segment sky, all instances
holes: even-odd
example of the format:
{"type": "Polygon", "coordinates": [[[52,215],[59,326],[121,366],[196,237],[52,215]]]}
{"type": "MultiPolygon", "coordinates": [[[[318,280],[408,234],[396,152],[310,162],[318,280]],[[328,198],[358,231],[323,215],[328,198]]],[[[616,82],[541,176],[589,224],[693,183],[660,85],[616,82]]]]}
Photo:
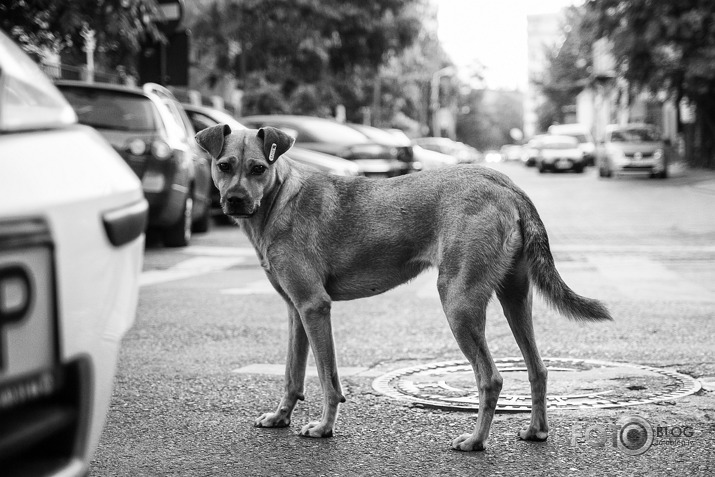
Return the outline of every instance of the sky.
{"type": "Polygon", "coordinates": [[[527,82],[527,15],[556,12],[569,5],[583,3],[577,0],[433,0],[438,10],[438,34],[443,46],[459,70],[460,76],[465,77],[476,60],[485,66],[486,87],[491,88],[518,89],[525,90],[527,82]]]}

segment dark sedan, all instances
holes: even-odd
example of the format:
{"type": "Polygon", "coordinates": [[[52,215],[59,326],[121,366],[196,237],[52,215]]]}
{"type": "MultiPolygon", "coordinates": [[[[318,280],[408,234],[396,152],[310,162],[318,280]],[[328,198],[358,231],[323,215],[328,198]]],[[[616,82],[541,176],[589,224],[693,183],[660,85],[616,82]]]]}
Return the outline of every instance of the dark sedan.
{"type": "Polygon", "coordinates": [[[265,115],[239,118],[240,123],[252,128],[271,126],[279,128],[296,138],[296,145],[309,149],[348,159],[358,165],[362,174],[370,176],[389,177],[397,176],[410,172],[410,163],[400,160],[398,148],[391,144],[387,145],[375,142],[359,131],[339,122],[333,120],[306,116],[282,115],[265,115]]]}
{"type": "Polygon", "coordinates": [[[188,245],[192,231],[204,232],[208,229],[210,217],[210,195],[211,187],[210,164],[204,156],[199,153],[194,140],[194,130],[180,105],[169,91],[158,85],[148,84],[141,88],[66,81],[58,81],[57,85],[77,113],[79,122],[97,129],[122,157],[141,180],[145,196],[149,203],[149,226],[159,230],[165,245],[175,247],[188,245]]]}

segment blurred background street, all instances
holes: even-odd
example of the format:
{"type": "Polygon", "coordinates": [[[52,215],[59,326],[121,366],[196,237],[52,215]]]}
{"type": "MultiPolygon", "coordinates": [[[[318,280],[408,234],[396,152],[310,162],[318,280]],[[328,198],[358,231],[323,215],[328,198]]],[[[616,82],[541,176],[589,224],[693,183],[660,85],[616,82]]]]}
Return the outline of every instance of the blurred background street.
{"type": "MultiPolygon", "coordinates": [[[[35,2],[0,1],[0,474],[16,475],[469,475],[715,475],[715,2],[638,0],[360,0],[103,0],[35,2]],[[444,319],[432,271],[376,298],[333,304],[333,325],[346,402],[332,439],[299,439],[295,429],[320,414],[320,388],[313,369],[308,369],[307,400],[297,406],[290,429],[254,429],[254,418],[276,407],[282,387],[287,341],[286,308],[269,284],[245,235],[222,214],[219,193],[211,180],[212,160],[195,142],[196,133],[219,123],[235,130],[273,126],[296,139],[289,158],[347,180],[381,180],[465,164],[496,169],[510,176],[534,201],[547,228],[559,272],[576,292],[605,301],[616,321],[591,325],[569,322],[536,298],[534,314],[539,350],[553,364],[549,441],[537,444],[516,441],[515,434],[529,419],[522,412],[497,415],[486,452],[466,454],[450,451],[450,440],[474,426],[476,413],[430,408],[391,396],[372,384],[389,372],[463,359],[444,319]],[[628,455],[612,431],[620,418],[641,415],[655,435],[643,455],[628,455]],[[566,369],[580,360],[607,361],[689,383],[683,388],[610,369],[566,369]],[[565,409],[560,396],[574,394],[593,400],[611,393],[610,386],[619,388],[619,408],[565,409]]],[[[490,350],[503,364],[520,354],[497,302],[490,303],[487,331],[490,350]]],[[[515,368],[505,375],[504,395],[523,395],[527,378],[515,368]]],[[[435,370],[435,389],[458,391],[435,370]]]]}

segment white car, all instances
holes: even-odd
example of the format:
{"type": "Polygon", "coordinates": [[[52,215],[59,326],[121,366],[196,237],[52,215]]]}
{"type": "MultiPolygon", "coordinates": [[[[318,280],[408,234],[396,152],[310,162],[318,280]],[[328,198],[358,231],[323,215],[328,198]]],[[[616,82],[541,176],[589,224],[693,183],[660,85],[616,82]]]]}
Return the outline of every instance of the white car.
{"type": "Polygon", "coordinates": [[[120,341],[135,319],[148,207],[138,178],[96,130],[78,125],[75,113],[59,92],[28,57],[0,31],[0,471],[2,475],[25,475],[78,476],[87,474],[90,461],[98,443],[110,401],[120,341]]]}
{"type": "Polygon", "coordinates": [[[586,165],[586,157],[580,147],[577,139],[571,136],[561,136],[548,134],[541,138],[535,165],[540,173],[548,171],[567,171],[571,170],[577,173],[582,173],[586,165]]]}

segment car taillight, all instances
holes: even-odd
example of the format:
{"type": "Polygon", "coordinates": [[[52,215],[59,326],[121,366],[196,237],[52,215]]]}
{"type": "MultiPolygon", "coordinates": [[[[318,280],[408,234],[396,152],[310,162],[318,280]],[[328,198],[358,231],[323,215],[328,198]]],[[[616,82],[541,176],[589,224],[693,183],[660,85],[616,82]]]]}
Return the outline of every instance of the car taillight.
{"type": "Polygon", "coordinates": [[[132,155],[139,156],[145,154],[147,151],[147,146],[146,142],[140,139],[134,139],[127,144],[126,148],[132,155]]]}
{"type": "Polygon", "coordinates": [[[151,145],[151,152],[153,156],[157,159],[161,160],[165,160],[171,157],[172,153],[171,147],[165,142],[161,140],[155,140],[151,145]]]}

